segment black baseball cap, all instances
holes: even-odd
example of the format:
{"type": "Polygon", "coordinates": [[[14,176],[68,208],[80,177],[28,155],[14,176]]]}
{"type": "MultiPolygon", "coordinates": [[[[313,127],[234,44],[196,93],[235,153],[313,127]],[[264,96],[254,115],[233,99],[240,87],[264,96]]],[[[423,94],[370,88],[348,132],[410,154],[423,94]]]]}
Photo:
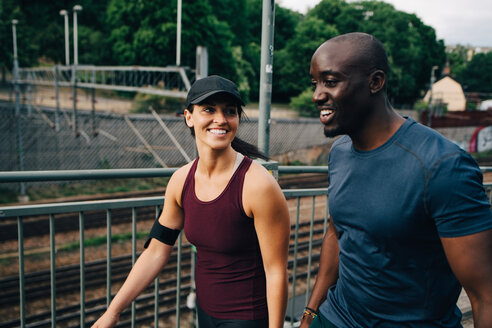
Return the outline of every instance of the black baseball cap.
{"type": "Polygon", "coordinates": [[[231,95],[235,97],[242,106],[245,106],[237,88],[236,84],[229,80],[217,75],[213,75],[195,81],[191,87],[188,93],[186,101],[186,108],[188,108],[190,104],[197,104],[201,102],[207,98],[217,93],[226,93],[231,95]]]}

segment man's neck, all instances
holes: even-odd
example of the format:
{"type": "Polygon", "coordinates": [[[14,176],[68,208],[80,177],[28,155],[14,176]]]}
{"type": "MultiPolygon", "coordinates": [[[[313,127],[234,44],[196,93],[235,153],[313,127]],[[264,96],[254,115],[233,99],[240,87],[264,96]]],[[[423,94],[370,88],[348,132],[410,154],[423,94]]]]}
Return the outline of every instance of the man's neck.
{"type": "Polygon", "coordinates": [[[405,121],[403,117],[394,111],[394,109],[389,105],[380,110],[375,112],[375,114],[368,118],[360,133],[350,135],[355,148],[362,151],[368,151],[376,149],[382,145],[392,137],[405,121]]]}

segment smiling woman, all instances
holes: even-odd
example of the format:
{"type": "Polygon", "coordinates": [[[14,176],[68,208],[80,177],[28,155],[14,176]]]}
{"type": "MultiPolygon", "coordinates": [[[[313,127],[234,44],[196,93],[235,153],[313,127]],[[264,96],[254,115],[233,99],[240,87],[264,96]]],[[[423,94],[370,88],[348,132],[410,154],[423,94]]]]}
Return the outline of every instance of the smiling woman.
{"type": "Polygon", "coordinates": [[[163,210],[151,231],[144,250],[121,288],[102,317],[92,327],[112,327],[116,325],[119,315],[156,276],[166,265],[180,231],[184,230],[187,240],[197,248],[197,260],[195,272],[198,320],[200,328],[257,327],[283,328],[287,299],[287,262],[290,222],[286,200],[276,180],[262,165],[249,158],[264,157],[255,146],[241,140],[236,137],[244,104],[234,83],[220,76],[211,76],[195,81],[188,94],[184,114],[186,123],[195,139],[199,157],[174,172],[167,186],[163,210]]]}
{"type": "MultiPolygon", "coordinates": [[[[215,123],[215,128],[208,131],[210,133],[224,135],[228,132],[228,136],[233,136],[230,142],[233,149],[240,153],[249,157],[255,158],[268,159],[256,147],[240,139],[235,136],[241,116],[242,116],[244,103],[241,98],[236,86],[233,82],[219,76],[212,76],[196,81],[188,94],[186,102],[185,119],[186,123],[190,128],[192,136],[196,136],[197,131],[194,126],[193,113],[197,106],[198,112],[197,119],[201,118],[202,120],[213,119],[215,123]],[[228,126],[230,122],[235,129],[234,131],[229,131],[222,129],[216,129],[218,126],[228,126]]],[[[198,147],[200,140],[197,140],[198,147]]]]}

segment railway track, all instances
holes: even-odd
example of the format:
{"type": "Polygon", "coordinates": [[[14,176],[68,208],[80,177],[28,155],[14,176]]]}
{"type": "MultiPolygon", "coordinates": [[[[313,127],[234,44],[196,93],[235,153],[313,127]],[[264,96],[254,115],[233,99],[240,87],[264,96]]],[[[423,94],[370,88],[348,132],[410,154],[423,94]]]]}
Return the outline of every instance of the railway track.
{"type": "MultiPolygon", "coordinates": [[[[328,187],[328,178],[326,174],[304,174],[298,175],[280,176],[279,183],[282,189],[309,188],[328,187]]],[[[49,220],[48,216],[39,216],[35,217],[23,217],[23,228],[24,238],[37,237],[49,234],[49,220]]],[[[79,220],[78,213],[65,213],[56,215],[55,226],[55,231],[59,233],[73,231],[77,231],[79,227],[79,220]]],[[[18,231],[17,218],[5,218],[0,221],[0,240],[4,241],[17,240],[18,231]]],[[[103,227],[106,225],[106,211],[93,211],[86,214],[84,225],[85,229],[89,229],[103,227]]],[[[80,200],[94,200],[141,197],[159,196],[164,194],[164,190],[157,190],[147,192],[129,193],[114,195],[109,195],[102,198],[101,196],[92,198],[86,197],[81,198],[80,200]]],[[[116,225],[131,222],[131,209],[117,209],[112,211],[112,224],[116,225]]],[[[155,220],[155,207],[142,207],[138,209],[138,221],[155,220]]],[[[78,201],[71,197],[70,201],[78,201]]]]}
{"type": "MultiPolygon", "coordinates": [[[[176,277],[177,263],[176,252],[174,252],[167,265],[160,275],[159,292],[160,316],[169,316],[175,312],[176,296],[176,277]]],[[[80,289],[80,265],[69,265],[57,269],[56,276],[56,295],[57,301],[76,297],[80,289]]],[[[50,270],[44,270],[26,274],[25,279],[25,298],[30,302],[36,301],[50,304],[50,270]]],[[[104,259],[85,263],[86,290],[101,290],[100,294],[105,295],[106,277],[106,261],[104,259]]],[[[304,277],[307,273],[310,222],[301,222],[299,226],[298,240],[297,277],[304,277]]],[[[0,289],[2,293],[0,300],[0,307],[6,310],[14,304],[19,304],[19,284],[17,275],[0,279],[0,289]]],[[[182,285],[180,293],[182,301],[181,308],[187,312],[185,301],[190,288],[191,270],[191,246],[185,243],[182,253],[182,285]]],[[[149,287],[137,300],[139,316],[136,321],[140,324],[153,321],[154,300],[153,285],[149,287]]],[[[57,306],[57,323],[64,327],[75,327],[79,325],[80,315],[80,305],[72,305],[57,306]]],[[[113,284],[119,284],[125,279],[131,267],[131,254],[112,258],[111,278],[113,284]]],[[[106,309],[106,296],[98,296],[86,302],[86,309],[85,313],[88,318],[96,318],[106,309]]],[[[26,317],[27,327],[51,327],[51,311],[47,310],[26,317]]],[[[323,234],[323,219],[314,221],[313,240],[312,247],[315,254],[319,253],[323,234]]],[[[0,328],[17,327],[21,324],[18,319],[0,322],[0,328]]],[[[128,318],[129,309],[122,314],[119,326],[129,326],[130,322],[128,318]]],[[[289,269],[291,272],[294,264],[294,250],[292,246],[289,251],[289,269]]],[[[292,232],[290,245],[294,244],[295,236],[292,232]]],[[[319,255],[313,255],[313,261],[319,260],[319,255]]],[[[294,231],[296,226],[292,226],[290,231],[294,231]]],[[[312,274],[316,274],[316,269],[312,269],[312,274]]]]}

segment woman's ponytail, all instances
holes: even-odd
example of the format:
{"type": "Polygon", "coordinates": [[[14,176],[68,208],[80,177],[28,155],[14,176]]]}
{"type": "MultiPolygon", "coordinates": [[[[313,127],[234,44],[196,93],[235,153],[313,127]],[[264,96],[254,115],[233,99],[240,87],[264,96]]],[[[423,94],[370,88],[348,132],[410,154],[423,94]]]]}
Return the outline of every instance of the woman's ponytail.
{"type": "Polygon", "coordinates": [[[249,143],[241,139],[236,136],[233,140],[231,144],[232,148],[236,151],[248,157],[253,158],[259,158],[267,161],[268,157],[259,150],[256,146],[249,143]]]}

